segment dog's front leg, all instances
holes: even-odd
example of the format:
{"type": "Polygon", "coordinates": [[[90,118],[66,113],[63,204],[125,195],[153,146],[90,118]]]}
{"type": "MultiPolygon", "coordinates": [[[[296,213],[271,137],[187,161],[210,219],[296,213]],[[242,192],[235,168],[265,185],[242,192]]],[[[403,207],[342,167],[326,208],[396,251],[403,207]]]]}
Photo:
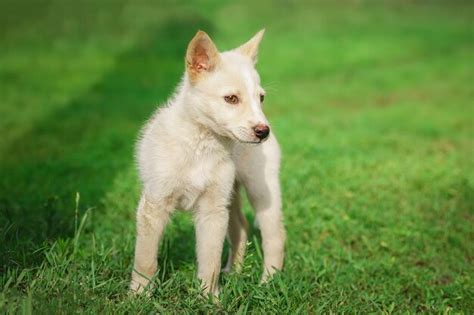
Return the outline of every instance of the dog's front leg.
{"type": "Polygon", "coordinates": [[[264,268],[262,278],[262,282],[269,280],[276,271],[281,270],[283,266],[284,254],[285,232],[281,207],[280,187],[277,172],[266,170],[263,176],[256,176],[247,181],[246,186],[250,202],[255,209],[257,221],[261,231],[262,241],[264,256],[264,268]]]}
{"type": "Polygon", "coordinates": [[[206,294],[211,294],[216,297],[219,293],[218,282],[221,265],[221,257],[228,224],[229,216],[228,210],[226,206],[226,202],[220,198],[216,197],[214,193],[207,193],[200,198],[195,216],[196,240],[196,248],[198,264],[198,278],[201,280],[203,289],[206,294]]]}
{"type": "Polygon", "coordinates": [[[169,219],[169,215],[172,210],[173,205],[165,200],[160,202],[149,202],[143,194],[139,203],[137,211],[137,231],[134,266],[132,273],[132,278],[130,286],[130,290],[135,293],[140,293],[146,288],[157,269],[157,264],[158,244],[167,223],[169,219]]]}

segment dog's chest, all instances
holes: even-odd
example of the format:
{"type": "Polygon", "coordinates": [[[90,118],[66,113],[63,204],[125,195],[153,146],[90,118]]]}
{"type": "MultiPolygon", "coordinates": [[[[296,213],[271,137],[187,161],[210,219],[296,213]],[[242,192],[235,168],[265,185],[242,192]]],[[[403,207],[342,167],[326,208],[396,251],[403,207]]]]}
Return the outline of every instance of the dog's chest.
{"type": "Polygon", "coordinates": [[[199,163],[198,163],[193,167],[189,170],[187,178],[187,185],[197,191],[201,191],[205,189],[212,180],[213,176],[212,170],[215,169],[217,163],[213,161],[204,161],[199,163]]]}
{"type": "Polygon", "coordinates": [[[183,175],[182,188],[181,186],[179,197],[180,208],[187,210],[193,209],[197,201],[202,194],[206,193],[206,190],[212,185],[220,182],[223,180],[220,175],[220,169],[225,162],[219,154],[214,153],[212,156],[204,155],[195,159],[193,163],[189,165],[183,175]]]}

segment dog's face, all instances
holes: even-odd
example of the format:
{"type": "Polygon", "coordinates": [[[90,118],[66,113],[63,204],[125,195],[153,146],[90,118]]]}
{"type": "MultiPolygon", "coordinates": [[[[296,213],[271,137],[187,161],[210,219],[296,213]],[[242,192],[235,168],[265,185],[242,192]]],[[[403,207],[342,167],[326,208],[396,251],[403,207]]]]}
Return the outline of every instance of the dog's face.
{"type": "Polygon", "coordinates": [[[260,79],[255,67],[259,43],[263,36],[264,31],[262,30],[246,43],[234,50],[220,53],[212,41],[206,33],[199,31],[189,44],[186,56],[186,74],[191,84],[191,90],[194,106],[201,122],[219,134],[243,143],[260,143],[268,137],[270,131],[267,120],[262,110],[265,94],[260,84],[260,79]]]}

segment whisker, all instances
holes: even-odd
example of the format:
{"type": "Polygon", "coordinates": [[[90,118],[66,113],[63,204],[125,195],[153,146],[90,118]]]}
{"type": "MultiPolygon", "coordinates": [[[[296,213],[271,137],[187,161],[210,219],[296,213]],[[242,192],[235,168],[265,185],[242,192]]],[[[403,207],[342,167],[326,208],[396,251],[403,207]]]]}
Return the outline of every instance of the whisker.
{"type": "Polygon", "coordinates": [[[274,81],[270,82],[266,84],[265,83],[264,89],[269,92],[274,92],[278,91],[278,82],[274,81]]]}

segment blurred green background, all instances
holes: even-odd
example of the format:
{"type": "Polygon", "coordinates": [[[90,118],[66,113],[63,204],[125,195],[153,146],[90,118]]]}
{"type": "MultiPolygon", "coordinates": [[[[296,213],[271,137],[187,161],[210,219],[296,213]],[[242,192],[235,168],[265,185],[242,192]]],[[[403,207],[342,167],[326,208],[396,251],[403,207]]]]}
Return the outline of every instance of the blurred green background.
{"type": "MultiPolygon", "coordinates": [[[[272,314],[277,313],[459,312],[469,314],[474,312],[473,293],[474,225],[473,105],[474,7],[472,1],[198,1],[192,2],[119,0],[115,1],[1,0],[0,11],[0,310],[7,312],[44,313],[145,313],[152,312],[175,313],[215,312],[272,314]],[[169,97],[182,74],[185,46],[199,28],[208,32],[223,51],[238,46],[264,26],[267,31],[260,50],[258,69],[267,92],[265,111],[282,146],[283,160],[281,178],[288,240],[285,271],[268,285],[258,286],[262,260],[258,230],[253,229],[243,273],[222,276],[221,302],[217,306],[199,297],[195,276],[194,233],[189,214],[176,214],[161,245],[156,290],[151,298],[132,298],[126,295],[134,248],[134,211],[140,189],[134,165],[133,148],[139,129],[155,108],[169,97]]],[[[245,213],[251,221],[254,215],[246,203],[245,213]]]]}

